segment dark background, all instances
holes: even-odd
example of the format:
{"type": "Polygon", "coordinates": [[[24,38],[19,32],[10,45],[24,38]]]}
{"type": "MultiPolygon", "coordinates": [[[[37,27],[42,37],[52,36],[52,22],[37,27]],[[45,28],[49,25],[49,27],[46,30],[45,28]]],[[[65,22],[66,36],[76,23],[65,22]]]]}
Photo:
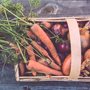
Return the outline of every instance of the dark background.
{"type": "MultiPolygon", "coordinates": [[[[3,71],[2,71],[0,67],[0,90],[90,90],[90,83],[82,82],[35,82],[31,83],[25,82],[26,83],[22,82],[16,82],[14,74],[14,67],[9,65],[5,66],[5,67],[3,71]]],[[[33,11],[37,13],[39,17],[62,17],[66,16],[64,17],[73,16],[89,16],[90,14],[90,0],[41,0],[41,3],[39,7],[38,8],[34,8],[33,11]]],[[[14,3],[20,2],[23,3],[25,8],[26,8],[25,12],[26,16],[29,10],[28,0],[14,0],[14,3]]],[[[3,66],[1,65],[0,65],[1,68],[3,66]]]]}

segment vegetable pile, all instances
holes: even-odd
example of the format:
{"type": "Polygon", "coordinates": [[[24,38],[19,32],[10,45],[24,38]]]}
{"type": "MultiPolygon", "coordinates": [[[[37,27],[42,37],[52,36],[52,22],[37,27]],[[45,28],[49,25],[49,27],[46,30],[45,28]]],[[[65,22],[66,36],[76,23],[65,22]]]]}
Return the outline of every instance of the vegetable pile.
{"type": "MultiPolygon", "coordinates": [[[[9,60],[9,62],[14,62],[18,63],[20,74],[20,76],[61,76],[68,76],[70,73],[71,65],[71,61],[72,59],[71,54],[70,39],[68,26],[66,22],[65,21],[61,22],[51,21],[35,21],[31,19],[25,18],[20,18],[24,16],[23,15],[22,10],[17,12],[21,13],[18,15],[10,10],[5,5],[1,4],[0,7],[1,7],[3,11],[2,16],[3,17],[0,21],[0,53],[1,57],[0,60],[4,58],[5,56],[2,55],[6,55],[6,57],[10,57],[6,60],[10,59],[9,60]],[[12,18],[9,17],[13,16],[12,17],[12,18]]],[[[81,51],[82,57],[82,64],[80,76],[90,76],[90,33],[89,35],[90,27],[90,21],[78,21],[78,25],[80,29],[80,33],[82,52],[81,51]],[[88,65],[87,63],[88,61],[88,65]]]]}

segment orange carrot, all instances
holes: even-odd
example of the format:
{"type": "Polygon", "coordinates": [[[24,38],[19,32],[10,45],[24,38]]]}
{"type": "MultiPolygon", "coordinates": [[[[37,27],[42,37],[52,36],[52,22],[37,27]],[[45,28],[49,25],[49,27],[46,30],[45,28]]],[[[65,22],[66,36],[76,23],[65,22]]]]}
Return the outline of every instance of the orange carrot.
{"type": "MultiPolygon", "coordinates": [[[[38,62],[46,66],[49,66],[49,63],[44,61],[43,59],[39,59],[38,62]]],[[[48,74],[47,75],[46,73],[46,77],[49,78],[52,76],[48,74]]]]}
{"type": "Polygon", "coordinates": [[[29,30],[25,33],[27,33],[27,36],[32,38],[33,39],[37,38],[36,37],[32,32],[32,31],[29,30]]]}
{"type": "Polygon", "coordinates": [[[61,68],[56,64],[52,61],[47,58],[48,59],[42,59],[44,58],[40,59],[39,58],[38,62],[44,65],[52,67],[52,68],[57,70],[61,70],[61,68]]]}
{"type": "MultiPolygon", "coordinates": [[[[33,60],[35,61],[36,60],[35,55],[33,49],[31,45],[30,45],[26,47],[27,52],[30,58],[28,59],[33,60]]],[[[32,75],[35,76],[36,76],[36,72],[32,70],[32,75]]]]}
{"type": "Polygon", "coordinates": [[[35,48],[43,55],[49,58],[48,52],[43,48],[36,42],[33,40],[31,43],[33,46],[35,48]]]}
{"type": "Polygon", "coordinates": [[[26,47],[27,52],[30,58],[29,59],[33,60],[37,60],[35,58],[35,55],[33,49],[31,45],[30,45],[26,47]]]}
{"type": "Polygon", "coordinates": [[[20,61],[19,65],[20,75],[23,76],[25,72],[25,66],[23,62],[24,61],[20,61]]]}
{"type": "Polygon", "coordinates": [[[39,63],[33,60],[29,60],[28,64],[26,66],[28,70],[32,70],[32,69],[36,71],[37,72],[43,73],[46,74],[51,74],[59,76],[63,75],[62,72],[52,69],[39,63]]]}
{"type": "Polygon", "coordinates": [[[43,55],[47,57],[51,60],[52,60],[47,51],[36,42],[33,40],[31,43],[33,46],[35,48],[43,55]]]}
{"type": "Polygon", "coordinates": [[[49,63],[42,59],[39,59],[38,62],[46,66],[49,66],[49,63]]]}
{"type": "Polygon", "coordinates": [[[45,27],[50,28],[51,27],[51,23],[47,22],[48,21],[43,21],[42,23],[45,27]]]}
{"type": "MultiPolygon", "coordinates": [[[[46,50],[38,44],[33,40],[31,43],[41,54],[47,57],[49,62],[51,62],[50,66],[55,69],[58,70],[60,70],[60,67],[54,63],[54,62],[51,58],[46,50]]],[[[44,59],[43,58],[43,60],[44,60],[44,59]]],[[[49,63],[48,62],[48,64],[49,64],[49,63]]]]}
{"type": "Polygon", "coordinates": [[[50,52],[52,56],[55,60],[57,63],[57,64],[61,65],[61,61],[54,46],[52,42],[45,32],[44,31],[38,24],[34,24],[31,28],[31,30],[42,42],[46,45],[50,52]]]}

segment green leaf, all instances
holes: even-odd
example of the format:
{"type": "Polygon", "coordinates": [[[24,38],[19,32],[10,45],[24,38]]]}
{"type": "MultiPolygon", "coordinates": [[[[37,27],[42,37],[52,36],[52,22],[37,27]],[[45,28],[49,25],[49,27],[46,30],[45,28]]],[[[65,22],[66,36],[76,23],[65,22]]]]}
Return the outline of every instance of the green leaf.
{"type": "Polygon", "coordinates": [[[37,8],[40,4],[40,0],[29,0],[31,5],[31,7],[37,8]]]}
{"type": "Polygon", "coordinates": [[[30,13],[31,17],[38,17],[37,13],[33,12],[30,13]]]}
{"type": "Polygon", "coordinates": [[[0,3],[1,3],[5,6],[7,6],[12,3],[12,0],[1,0],[0,3]]]}

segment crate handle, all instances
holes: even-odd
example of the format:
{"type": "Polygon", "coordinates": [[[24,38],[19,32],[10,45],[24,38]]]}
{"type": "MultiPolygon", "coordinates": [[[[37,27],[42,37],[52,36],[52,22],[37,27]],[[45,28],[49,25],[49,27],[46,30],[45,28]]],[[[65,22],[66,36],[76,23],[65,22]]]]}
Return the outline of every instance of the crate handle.
{"type": "Polygon", "coordinates": [[[79,29],[76,19],[73,19],[70,18],[66,19],[68,26],[70,35],[71,49],[71,58],[72,56],[71,65],[71,69],[70,74],[68,79],[71,80],[75,79],[75,80],[79,78],[81,66],[81,43],[79,29]]]}

